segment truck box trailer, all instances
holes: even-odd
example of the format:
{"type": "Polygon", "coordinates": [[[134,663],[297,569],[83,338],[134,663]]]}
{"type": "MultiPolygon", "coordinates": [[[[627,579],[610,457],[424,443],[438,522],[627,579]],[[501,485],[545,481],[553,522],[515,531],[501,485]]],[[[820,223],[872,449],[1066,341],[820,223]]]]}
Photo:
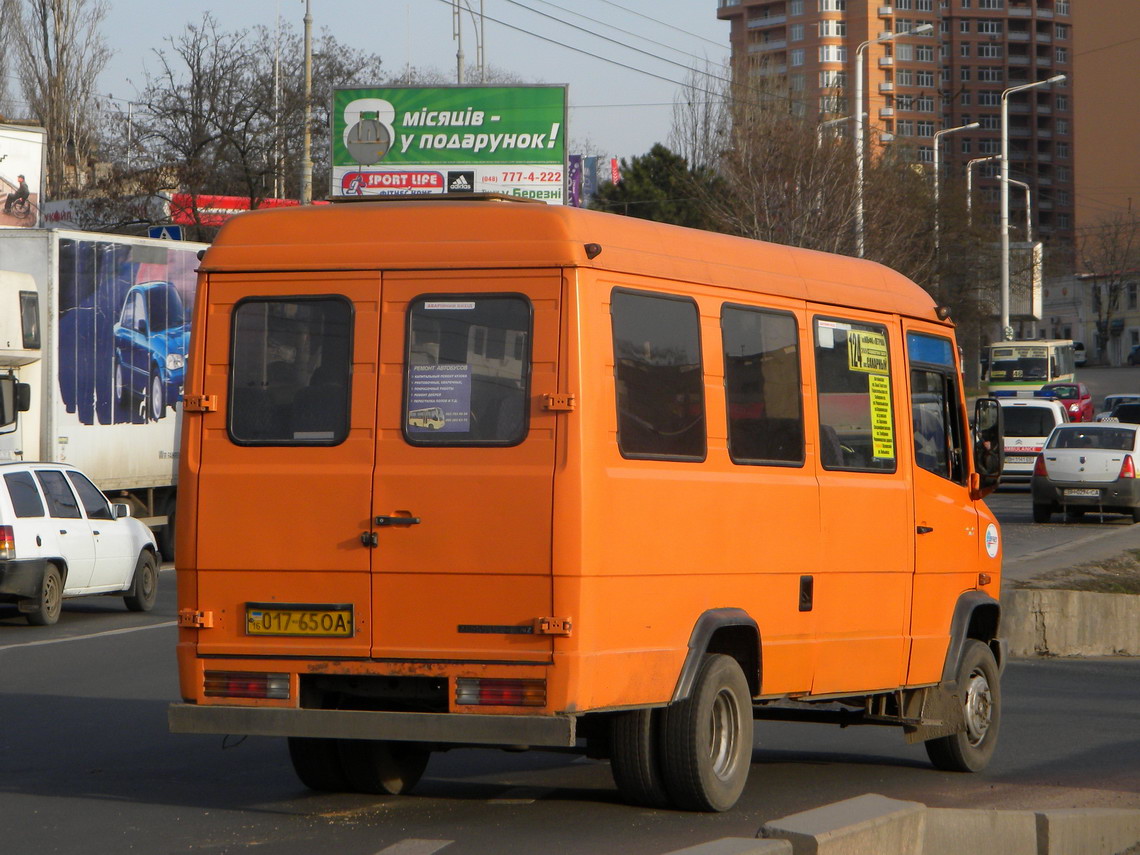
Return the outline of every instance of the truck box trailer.
{"type": "Polygon", "coordinates": [[[182,389],[199,251],[207,245],[65,230],[0,230],[0,304],[6,308],[0,320],[0,372],[13,375],[30,389],[30,408],[0,436],[0,460],[38,460],[72,464],[82,469],[113,501],[130,503],[133,513],[155,529],[164,555],[171,557],[173,544],[171,518],[174,509],[182,389]]]}

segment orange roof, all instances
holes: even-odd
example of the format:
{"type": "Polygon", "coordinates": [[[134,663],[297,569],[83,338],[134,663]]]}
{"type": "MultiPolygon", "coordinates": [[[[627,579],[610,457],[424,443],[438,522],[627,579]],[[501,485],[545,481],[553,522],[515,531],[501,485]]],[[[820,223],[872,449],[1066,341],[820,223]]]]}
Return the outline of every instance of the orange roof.
{"type": "Polygon", "coordinates": [[[698,284],[713,284],[844,306],[876,309],[935,320],[935,302],[923,289],[895,271],[874,262],[571,207],[480,198],[378,201],[256,211],[234,217],[223,227],[202,261],[202,271],[264,271],[577,267],[631,272],[698,284]],[[602,249],[593,259],[587,256],[587,244],[596,244],[602,249]]]}

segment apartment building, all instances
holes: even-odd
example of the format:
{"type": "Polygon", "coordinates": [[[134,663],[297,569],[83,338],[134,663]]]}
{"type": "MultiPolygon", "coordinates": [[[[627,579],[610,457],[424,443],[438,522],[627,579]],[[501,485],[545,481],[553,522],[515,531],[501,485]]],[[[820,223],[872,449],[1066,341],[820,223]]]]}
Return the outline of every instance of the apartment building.
{"type": "MultiPolygon", "coordinates": [[[[999,202],[998,162],[1001,140],[1001,96],[1005,89],[1066,73],[1067,81],[1013,94],[1008,99],[1010,177],[1028,184],[1032,238],[1044,240],[1055,260],[1071,257],[1074,236],[1073,21],[1070,7],[1084,0],[718,0],[717,17],[730,21],[732,56],[738,70],[786,88],[801,116],[821,122],[853,114],[857,53],[863,43],[864,99],[870,148],[898,146],[914,161],[933,164],[936,132],[978,122],[979,128],[939,136],[944,181],[964,186],[969,163],[980,207],[997,225],[999,202]],[[926,23],[934,28],[927,35],[902,36],[926,23]]],[[[1011,239],[1025,240],[1027,195],[1016,187],[1010,195],[1011,239]]]]}

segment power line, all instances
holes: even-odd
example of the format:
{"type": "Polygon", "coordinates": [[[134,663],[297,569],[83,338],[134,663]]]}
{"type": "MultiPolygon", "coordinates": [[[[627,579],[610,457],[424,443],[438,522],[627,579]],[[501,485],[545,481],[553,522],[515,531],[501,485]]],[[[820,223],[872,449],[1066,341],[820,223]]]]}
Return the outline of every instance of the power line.
{"type": "MultiPolygon", "coordinates": [[[[704,72],[681,63],[658,55],[646,50],[641,49],[604,35],[528,6],[518,0],[504,0],[509,4],[519,7],[539,16],[553,21],[575,30],[642,55],[688,71],[693,71],[711,78],[721,83],[728,83],[726,79],[708,72],[704,72]]],[[[591,54],[587,54],[603,60],[606,58],[591,54]]],[[[496,23],[503,24],[504,22],[491,18],[496,23]]],[[[530,33],[539,38],[544,38],[536,34],[530,33]]],[[[444,0],[445,3],[451,0],[444,0]]]]}
{"type": "MultiPolygon", "coordinates": [[[[668,49],[698,61],[705,60],[705,58],[665,43],[647,37],[636,32],[613,25],[601,20],[567,8],[549,0],[535,0],[535,1],[599,25],[654,45],[668,49]]],[[[711,44],[716,45],[723,50],[727,46],[698,36],[711,44]]],[[[640,16],[650,20],[655,20],[646,16],[640,16]]],[[[679,28],[670,27],[682,32],[679,28]]]]}
{"type": "Polygon", "coordinates": [[[608,5],[639,17],[684,34],[698,38],[710,44],[723,48],[723,44],[689,32],[660,20],[628,8],[610,0],[599,0],[608,5]]]}

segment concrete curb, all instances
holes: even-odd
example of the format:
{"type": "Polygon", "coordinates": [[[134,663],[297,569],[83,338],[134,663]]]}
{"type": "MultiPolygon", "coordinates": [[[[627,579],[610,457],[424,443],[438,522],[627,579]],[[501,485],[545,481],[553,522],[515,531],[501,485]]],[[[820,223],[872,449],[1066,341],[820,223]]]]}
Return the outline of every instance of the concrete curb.
{"type": "Polygon", "coordinates": [[[1009,643],[1010,656],[1017,657],[1052,656],[1066,657],[1085,656],[1140,656],[1140,595],[1126,594],[1106,594],[1050,589],[1008,589],[1002,593],[1003,614],[1001,634],[1009,643]]]}
{"type": "Polygon", "coordinates": [[[675,851],[669,855],[777,855],[959,855],[964,852],[1010,855],[1118,855],[1140,844],[1140,810],[1091,809],[1085,810],[1015,811],[928,808],[920,803],[898,800],[875,794],[868,794],[768,822],[757,832],[757,839],[726,838],[675,851]]]}

